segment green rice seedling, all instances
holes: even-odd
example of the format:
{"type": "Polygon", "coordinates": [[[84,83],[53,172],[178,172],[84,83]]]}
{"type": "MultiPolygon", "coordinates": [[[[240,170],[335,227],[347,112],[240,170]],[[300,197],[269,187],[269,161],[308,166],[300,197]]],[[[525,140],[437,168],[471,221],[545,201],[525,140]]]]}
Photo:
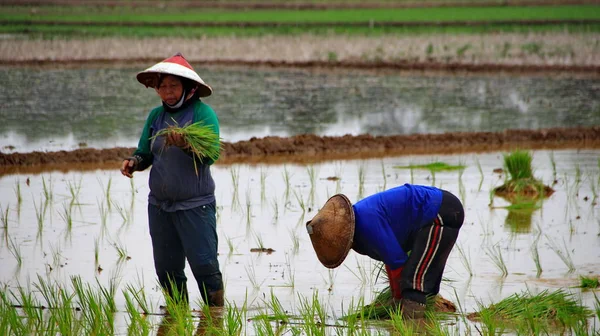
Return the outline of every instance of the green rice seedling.
{"type": "Polygon", "coordinates": [[[292,268],[291,262],[289,258],[289,256],[286,252],[285,257],[285,263],[288,276],[288,280],[286,284],[289,287],[294,288],[295,286],[295,273],[293,269],[292,268]]]}
{"type": "Polygon", "coordinates": [[[254,238],[255,244],[256,244],[258,249],[262,250],[266,249],[265,248],[264,242],[261,235],[255,232],[254,233],[254,238]]]}
{"type": "Polygon", "coordinates": [[[171,285],[172,291],[170,294],[166,293],[164,288],[163,290],[166,303],[166,308],[172,321],[170,324],[171,331],[176,335],[192,335],[194,330],[193,322],[188,303],[184,296],[184,293],[180,293],[177,286],[173,282],[171,285]]]}
{"type": "Polygon", "coordinates": [[[8,251],[9,249],[9,251],[13,256],[17,262],[17,267],[21,268],[22,264],[22,257],[20,247],[15,241],[12,237],[9,241],[8,251]]]}
{"type": "Polygon", "coordinates": [[[326,316],[325,311],[318,298],[318,292],[314,291],[312,300],[302,296],[299,296],[300,306],[299,311],[304,324],[304,331],[306,335],[319,336],[326,336],[326,316]]]}
{"type": "Polygon", "coordinates": [[[94,241],[94,254],[95,266],[97,267],[99,264],[99,237],[96,237],[94,241]]]}
{"type": "Polygon", "coordinates": [[[106,227],[109,210],[108,207],[105,207],[104,201],[100,201],[100,202],[97,201],[100,217],[101,223],[100,223],[103,230],[103,232],[106,227]]]}
{"type": "Polygon", "coordinates": [[[129,335],[149,335],[150,329],[150,324],[138,311],[134,303],[134,301],[127,290],[123,290],[123,294],[125,299],[125,304],[126,310],[129,315],[129,325],[127,329],[129,335]]]}
{"type": "Polygon", "coordinates": [[[285,196],[284,198],[284,202],[287,202],[289,198],[289,193],[291,182],[291,177],[292,177],[289,171],[288,170],[287,166],[284,165],[284,169],[283,170],[282,175],[284,182],[285,186],[285,190],[284,194],[285,196]]]}
{"type": "Polygon", "coordinates": [[[46,207],[42,207],[42,199],[40,199],[39,208],[35,201],[35,199],[33,199],[34,208],[37,221],[38,230],[37,235],[40,239],[43,233],[43,232],[45,217],[46,207]]]}
{"type": "Polygon", "coordinates": [[[457,245],[457,249],[461,259],[460,258],[461,262],[471,277],[473,274],[471,263],[470,260],[471,259],[470,252],[465,253],[463,249],[460,245],[457,245]]]}
{"type": "Polygon", "coordinates": [[[370,271],[367,270],[366,267],[359,262],[359,259],[355,259],[356,263],[356,268],[355,266],[354,270],[346,265],[343,265],[359,280],[360,280],[362,285],[367,284],[369,281],[371,277],[370,271]]]}
{"type": "Polygon", "coordinates": [[[122,220],[122,224],[125,224],[130,222],[130,213],[126,210],[124,206],[122,206],[116,202],[114,201],[112,201],[112,203],[117,212],[120,216],[122,220]]]}
{"type": "Polygon", "coordinates": [[[301,192],[296,192],[296,190],[294,190],[294,195],[303,214],[306,212],[306,206],[302,197],[301,192]]]}
{"type": "Polygon", "coordinates": [[[246,318],[244,318],[245,313],[247,309],[245,304],[239,309],[234,303],[233,307],[228,301],[226,305],[224,320],[224,323],[222,331],[223,336],[236,336],[242,334],[242,329],[245,324],[246,318]]]}
{"type": "Polygon", "coordinates": [[[586,289],[594,289],[600,287],[600,283],[598,277],[592,277],[580,276],[580,286],[578,286],[578,287],[586,289]]]}
{"type": "Polygon", "coordinates": [[[234,210],[238,208],[240,204],[239,203],[239,192],[238,194],[239,186],[239,167],[233,167],[233,165],[230,169],[230,173],[232,181],[233,192],[232,197],[232,209],[234,210]]]}
{"type": "Polygon", "coordinates": [[[34,283],[34,287],[38,290],[46,302],[46,305],[49,309],[51,322],[56,324],[60,334],[65,335],[73,335],[82,334],[81,325],[76,319],[73,303],[74,294],[61,287],[55,283],[46,283],[44,279],[38,274],[38,282],[34,283]]]}
{"type": "Polygon", "coordinates": [[[85,334],[89,335],[96,334],[108,334],[112,331],[111,316],[113,314],[107,314],[106,304],[103,299],[102,295],[98,292],[93,290],[89,284],[83,284],[80,276],[75,276],[71,278],[72,287],[77,298],[83,321],[83,327],[85,334]]]}
{"type": "Polygon", "coordinates": [[[27,335],[30,331],[24,323],[23,319],[19,315],[8,295],[8,291],[3,288],[0,292],[0,332],[4,335],[27,335]]]}
{"type": "Polygon", "coordinates": [[[50,177],[47,184],[46,181],[44,177],[42,175],[43,196],[44,194],[46,202],[50,202],[53,198],[52,181],[50,177]]]}
{"type": "MultiPolygon", "coordinates": [[[[485,305],[477,299],[478,313],[477,319],[480,321],[484,328],[480,331],[480,335],[491,336],[500,336],[505,334],[505,330],[506,328],[503,322],[495,315],[494,311],[487,309],[485,309],[485,305]]],[[[479,330],[479,328],[476,329],[479,330]]]]}
{"type": "Polygon", "coordinates": [[[508,172],[512,180],[529,179],[533,178],[532,163],[532,157],[531,153],[527,151],[516,150],[508,154],[504,154],[504,161],[505,167],[508,172]]]}
{"type": "Polygon", "coordinates": [[[493,207],[495,194],[495,190],[492,185],[491,189],[490,187],[489,198],[489,202],[488,206],[491,208],[493,207]]]}
{"type": "Polygon", "coordinates": [[[536,276],[538,279],[543,271],[541,264],[538,248],[538,241],[537,239],[532,243],[531,250],[532,258],[533,258],[536,268],[536,276]]]}
{"type": "Polygon", "coordinates": [[[289,228],[291,229],[288,229],[289,235],[292,242],[292,252],[293,254],[297,254],[299,250],[299,244],[300,246],[298,234],[296,232],[293,228],[289,228]]]}
{"type": "Polygon", "coordinates": [[[14,188],[15,193],[17,201],[17,206],[19,209],[22,203],[22,199],[21,186],[19,182],[20,181],[17,181],[14,188]]]}
{"type": "Polygon", "coordinates": [[[311,190],[314,190],[316,186],[316,180],[317,174],[314,166],[311,165],[306,168],[310,183],[311,187],[311,190]]]}
{"type": "Polygon", "coordinates": [[[22,311],[25,315],[27,322],[26,327],[29,332],[37,332],[42,333],[44,330],[44,320],[42,310],[40,307],[41,306],[37,300],[33,295],[31,290],[26,290],[25,287],[19,285],[18,290],[19,296],[17,297],[14,293],[10,292],[17,301],[22,311]]]}
{"type": "Polygon", "coordinates": [[[58,214],[62,218],[66,225],[67,231],[69,234],[72,230],[73,225],[72,210],[71,206],[67,206],[66,204],[63,204],[63,211],[58,214]]]}
{"type": "Polygon", "coordinates": [[[50,248],[53,262],[52,265],[55,269],[57,267],[61,264],[61,250],[60,243],[56,246],[51,243],[50,244],[50,248]]]}
{"type": "Polygon", "coordinates": [[[290,316],[283,307],[279,300],[271,289],[270,294],[269,302],[263,299],[265,306],[265,311],[262,313],[257,315],[252,319],[255,321],[263,321],[268,323],[275,320],[279,324],[288,324],[290,321],[290,316]]]}
{"type": "Polygon", "coordinates": [[[277,197],[274,197],[272,202],[273,214],[273,224],[275,224],[278,222],[279,216],[279,208],[278,201],[277,197]]]}
{"type": "Polygon", "coordinates": [[[387,177],[383,160],[380,161],[382,175],[383,183],[383,185],[382,190],[386,190],[387,186],[387,177]]]}
{"type": "Polygon", "coordinates": [[[594,305],[596,316],[596,317],[600,319],[600,300],[594,291],[594,301],[595,299],[594,305]]]}
{"type": "Polygon", "coordinates": [[[163,129],[157,132],[151,139],[162,136],[166,136],[170,133],[174,133],[182,136],[187,144],[189,150],[195,158],[194,163],[196,174],[198,174],[197,165],[197,161],[203,163],[208,160],[213,162],[217,161],[220,155],[221,142],[220,138],[211,125],[205,125],[203,121],[199,121],[195,123],[189,123],[182,126],[177,125],[163,129]]]}
{"type": "Polygon", "coordinates": [[[358,174],[359,186],[357,198],[359,200],[363,198],[364,191],[365,173],[365,169],[363,164],[360,164],[358,168],[358,174]]]}
{"type": "Polygon", "coordinates": [[[417,331],[414,325],[411,321],[405,319],[402,315],[400,310],[390,310],[389,315],[391,322],[393,328],[396,333],[401,336],[409,336],[416,335],[417,331]]]}
{"type": "Polygon", "coordinates": [[[235,247],[233,243],[233,241],[230,237],[226,236],[225,236],[229,251],[229,253],[230,255],[234,253],[235,249],[235,247]]]}
{"type": "Polygon", "coordinates": [[[8,230],[9,216],[9,212],[10,208],[8,204],[6,207],[6,209],[2,209],[2,207],[0,204],[0,213],[1,217],[0,217],[3,227],[4,231],[7,232],[8,230]]]}
{"type": "Polygon", "coordinates": [[[482,185],[484,180],[484,175],[480,161],[479,162],[478,158],[475,158],[475,160],[478,170],[480,174],[480,181],[478,187],[478,192],[482,191],[481,190],[482,185]]]}
{"type": "Polygon", "coordinates": [[[536,295],[534,295],[527,291],[520,293],[516,293],[500,301],[482,309],[475,315],[478,319],[483,314],[488,314],[502,323],[506,326],[526,334],[538,334],[542,331],[547,330],[548,326],[558,323],[569,328],[579,321],[585,321],[591,313],[589,309],[574,299],[572,295],[560,289],[553,292],[545,290],[536,295]]]}
{"type": "Polygon", "coordinates": [[[406,166],[395,166],[392,168],[403,169],[423,169],[428,170],[431,172],[452,171],[457,170],[462,170],[467,167],[463,165],[450,165],[446,163],[442,162],[432,162],[434,163],[416,165],[418,164],[413,164],[406,166]]]}
{"type": "Polygon", "coordinates": [[[134,288],[132,284],[127,284],[125,287],[125,291],[127,291],[135,301],[144,314],[150,314],[151,312],[150,305],[145,293],[144,289],[141,285],[139,289],[134,288]]]}
{"type": "Polygon", "coordinates": [[[553,180],[556,180],[557,172],[556,167],[556,163],[554,155],[554,152],[550,152],[549,156],[550,158],[550,162],[552,167],[553,175],[553,180]]]}
{"type": "Polygon", "coordinates": [[[264,279],[261,283],[258,282],[255,270],[254,264],[252,261],[250,267],[247,267],[245,265],[245,269],[248,276],[248,278],[254,290],[258,290],[264,281],[264,279]]]}
{"type": "Polygon", "coordinates": [[[466,189],[463,182],[462,177],[464,170],[459,170],[458,176],[459,186],[459,195],[461,200],[463,204],[466,204],[466,189]]]}
{"type": "Polygon", "coordinates": [[[582,172],[581,168],[579,164],[576,164],[575,167],[575,188],[574,186],[575,192],[573,193],[578,194],[579,190],[579,187],[582,181],[582,172]]]}
{"type": "Polygon", "coordinates": [[[266,183],[267,171],[263,171],[263,170],[261,167],[260,174],[261,193],[261,204],[265,201],[266,197],[266,183]]]}
{"type": "Polygon", "coordinates": [[[78,182],[76,182],[66,181],[67,185],[69,189],[71,200],[71,204],[72,204],[76,203],[80,193],[82,180],[81,181],[81,177],[78,182]]]}
{"type": "Polygon", "coordinates": [[[507,268],[503,258],[502,253],[499,246],[495,244],[495,246],[487,249],[486,253],[490,258],[493,262],[496,267],[500,270],[501,274],[502,277],[506,277],[508,274],[507,268]]]}
{"type": "Polygon", "coordinates": [[[126,247],[119,241],[117,240],[118,241],[113,241],[112,245],[113,245],[117,253],[118,259],[120,261],[126,260],[131,258],[128,255],[126,247]]]}
{"type": "Polygon", "coordinates": [[[554,251],[568,268],[568,273],[571,273],[575,271],[575,266],[568,249],[564,240],[563,238],[563,242],[564,250],[562,250],[558,244],[548,236],[546,235],[548,242],[549,247],[554,251]]]}
{"type": "Polygon", "coordinates": [[[246,195],[245,199],[246,205],[246,222],[247,226],[250,226],[252,214],[251,210],[252,206],[251,199],[252,197],[250,188],[249,187],[246,191],[246,195]]]}

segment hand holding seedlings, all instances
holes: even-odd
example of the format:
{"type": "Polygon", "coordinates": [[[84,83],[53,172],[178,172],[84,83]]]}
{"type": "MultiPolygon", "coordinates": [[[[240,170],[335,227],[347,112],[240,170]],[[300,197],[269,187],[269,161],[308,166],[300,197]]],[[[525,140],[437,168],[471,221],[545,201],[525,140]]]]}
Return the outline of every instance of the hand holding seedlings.
{"type": "Polygon", "coordinates": [[[182,133],[178,132],[178,128],[180,131],[180,128],[170,127],[169,126],[168,131],[169,132],[165,135],[166,137],[166,145],[169,146],[176,146],[182,148],[182,149],[186,149],[190,147],[189,143],[187,142],[182,133]]]}

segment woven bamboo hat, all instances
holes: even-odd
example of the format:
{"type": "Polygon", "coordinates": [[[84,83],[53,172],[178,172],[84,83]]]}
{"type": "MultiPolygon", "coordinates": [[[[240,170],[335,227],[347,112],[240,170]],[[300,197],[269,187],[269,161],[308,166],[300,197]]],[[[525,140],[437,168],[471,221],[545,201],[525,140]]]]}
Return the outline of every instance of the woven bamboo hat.
{"type": "Polygon", "coordinates": [[[355,218],[353,209],[350,201],[344,194],[338,194],[331,197],[313,219],[307,222],[306,226],[313,246],[319,260],[326,267],[331,268],[335,268],[343,262],[347,255],[352,245],[355,228],[355,218]]]}
{"type": "Polygon", "coordinates": [[[212,90],[210,86],[205,83],[183,56],[182,54],[179,53],[158,63],[137,74],[136,78],[139,82],[147,87],[157,88],[156,87],[159,81],[159,75],[174,75],[188,79],[198,84],[198,90],[201,97],[206,97],[212,95],[212,90]]]}

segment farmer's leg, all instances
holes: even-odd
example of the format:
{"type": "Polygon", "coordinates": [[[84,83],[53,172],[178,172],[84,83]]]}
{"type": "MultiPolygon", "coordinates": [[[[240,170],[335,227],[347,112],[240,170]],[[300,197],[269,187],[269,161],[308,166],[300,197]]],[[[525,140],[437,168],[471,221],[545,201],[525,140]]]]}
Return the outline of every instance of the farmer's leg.
{"type": "Polygon", "coordinates": [[[178,212],[178,217],[176,225],[182,241],[187,259],[191,267],[192,272],[197,281],[203,299],[205,303],[211,306],[223,306],[223,286],[222,275],[219,269],[217,254],[218,239],[216,229],[216,207],[215,202],[187,210],[178,212]]]}
{"type": "Polygon", "coordinates": [[[443,190],[443,198],[438,215],[431,224],[420,229],[415,235],[410,255],[404,267],[401,283],[402,291],[402,298],[425,304],[427,296],[438,294],[443,273],[448,256],[456,241],[459,231],[464,219],[464,210],[460,201],[453,194],[443,190]]]}
{"type": "Polygon", "coordinates": [[[184,273],[185,261],[185,257],[183,248],[180,239],[173,222],[173,213],[166,212],[153,205],[148,204],[148,213],[150,233],[152,241],[155,269],[161,286],[171,298],[180,298],[187,302],[188,298],[186,283],[187,279],[184,273]]]}

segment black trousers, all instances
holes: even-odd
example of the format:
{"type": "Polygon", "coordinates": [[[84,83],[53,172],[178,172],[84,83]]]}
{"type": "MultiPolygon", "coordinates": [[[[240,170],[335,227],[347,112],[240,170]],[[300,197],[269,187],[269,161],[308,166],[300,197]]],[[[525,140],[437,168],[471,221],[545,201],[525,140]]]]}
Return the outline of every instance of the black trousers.
{"type": "Polygon", "coordinates": [[[402,297],[411,300],[425,304],[427,296],[431,296],[438,293],[444,269],[449,255],[457,239],[460,228],[464,220],[464,209],[459,199],[443,189],[443,199],[437,217],[429,224],[412,234],[403,248],[411,253],[402,271],[401,280],[402,297]]]}

